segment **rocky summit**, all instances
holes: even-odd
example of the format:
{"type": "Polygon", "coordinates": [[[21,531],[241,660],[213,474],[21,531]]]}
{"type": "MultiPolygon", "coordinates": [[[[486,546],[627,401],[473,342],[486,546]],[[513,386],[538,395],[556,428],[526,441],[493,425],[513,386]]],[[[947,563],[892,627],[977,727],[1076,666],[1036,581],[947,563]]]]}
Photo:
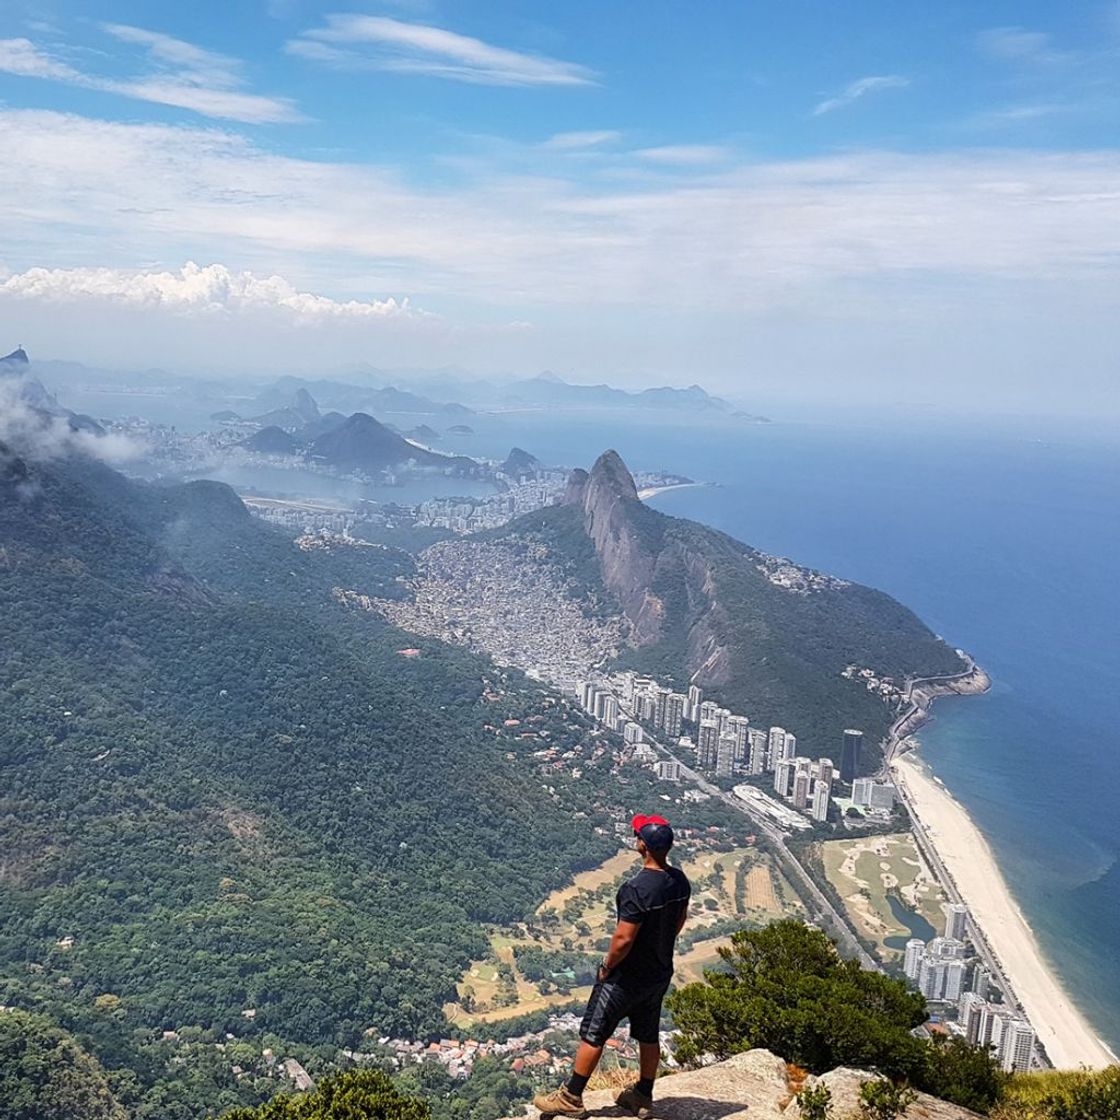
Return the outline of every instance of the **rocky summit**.
{"type": "MultiPolygon", "coordinates": [[[[757,1049],[738,1054],[723,1062],[662,1077],[656,1083],[654,1114],[655,1120],[797,1120],[800,1114],[789,1065],[769,1050],[757,1049]]],[[[831,1092],[831,1115],[837,1120],[858,1116],[860,1084],[877,1078],[875,1073],[840,1067],[819,1077],[810,1076],[803,1085],[825,1084],[831,1092]]],[[[905,1120],[973,1120],[979,1114],[920,1092],[904,1114],[905,1120]]],[[[628,1115],[614,1103],[615,1090],[586,1091],[583,1098],[589,1116],[619,1117],[628,1115]]],[[[530,1106],[525,1115],[534,1120],[541,1114],[530,1106]]]]}

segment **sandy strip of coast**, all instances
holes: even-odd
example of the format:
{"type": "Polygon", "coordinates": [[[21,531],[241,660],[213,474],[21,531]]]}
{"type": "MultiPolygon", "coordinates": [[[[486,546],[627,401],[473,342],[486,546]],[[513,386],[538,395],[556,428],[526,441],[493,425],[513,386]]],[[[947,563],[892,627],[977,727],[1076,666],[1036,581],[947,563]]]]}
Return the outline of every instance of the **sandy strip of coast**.
{"type": "Polygon", "coordinates": [[[699,487],[705,485],[703,482],[689,482],[685,483],[678,483],[646,487],[637,491],[637,495],[640,500],[646,500],[659,494],[675,490],[699,487]]]}
{"type": "Polygon", "coordinates": [[[1116,1060],[1059,983],[1006,884],[987,843],[964,809],[912,754],[902,755],[892,763],[896,777],[904,784],[917,818],[998,960],[1052,1062],[1057,1068],[1102,1067],[1116,1060]]]}

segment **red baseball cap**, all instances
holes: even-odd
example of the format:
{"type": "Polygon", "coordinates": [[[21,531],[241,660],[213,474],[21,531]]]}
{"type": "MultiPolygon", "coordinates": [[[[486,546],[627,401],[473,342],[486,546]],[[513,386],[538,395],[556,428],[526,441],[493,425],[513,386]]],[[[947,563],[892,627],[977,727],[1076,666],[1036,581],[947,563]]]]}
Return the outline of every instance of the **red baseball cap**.
{"type": "Polygon", "coordinates": [[[667,852],[672,846],[674,839],[673,831],[666,819],[658,815],[646,815],[640,814],[633,817],[632,824],[635,833],[648,849],[656,853],[661,852],[667,852]]]}
{"type": "Polygon", "coordinates": [[[632,822],[632,828],[635,833],[639,832],[647,825],[668,825],[669,823],[666,819],[658,815],[650,815],[638,814],[633,817],[632,822]]]}

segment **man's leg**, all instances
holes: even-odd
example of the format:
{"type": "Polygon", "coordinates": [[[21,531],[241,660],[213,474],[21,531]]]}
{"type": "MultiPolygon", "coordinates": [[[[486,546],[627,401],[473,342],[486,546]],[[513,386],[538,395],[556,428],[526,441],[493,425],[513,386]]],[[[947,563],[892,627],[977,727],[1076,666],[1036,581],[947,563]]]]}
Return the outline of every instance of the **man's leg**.
{"type": "Polygon", "coordinates": [[[573,1075],[568,1086],[570,1091],[577,1095],[581,1094],[588,1080],[595,1070],[601,1058],[604,1047],[584,1041],[580,1045],[576,1053],[573,1064],[573,1075]],[[572,1084],[577,1081],[577,1085],[572,1084]]]}
{"type": "Polygon", "coordinates": [[[652,1086],[657,1074],[660,1063],[661,1051],[660,1044],[656,1042],[652,1043],[639,1042],[640,1076],[639,1087],[648,1082],[648,1088],[645,1095],[652,1095],[652,1086]]]}

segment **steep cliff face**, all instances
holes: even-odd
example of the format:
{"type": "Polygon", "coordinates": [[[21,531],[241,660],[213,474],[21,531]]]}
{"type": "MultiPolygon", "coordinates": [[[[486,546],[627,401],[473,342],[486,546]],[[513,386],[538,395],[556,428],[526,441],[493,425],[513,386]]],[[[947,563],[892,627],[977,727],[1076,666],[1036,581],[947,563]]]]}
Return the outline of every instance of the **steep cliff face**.
{"type": "Polygon", "coordinates": [[[729,656],[714,609],[715,578],[703,554],[666,532],[667,520],[641,504],[632,476],[616,451],[610,450],[601,455],[589,472],[575,471],[570,478],[565,501],[582,509],[584,527],[593,543],[600,562],[604,584],[614,593],[631,625],[631,641],[641,647],[673,636],[684,641],[687,652],[687,670],[703,683],[722,684],[729,674],[729,656]]]}
{"type": "Polygon", "coordinates": [[[880,592],[769,555],[701,524],[664,515],[639,501],[633,480],[616,451],[607,451],[588,472],[577,470],[570,476],[564,507],[511,527],[512,532],[544,532],[558,553],[582,551],[571,530],[579,531],[597,575],[630,623],[630,645],[623,662],[680,688],[694,682],[765,727],[768,721],[792,728],[811,749],[826,749],[845,727],[862,727],[870,739],[886,731],[892,712],[882,693],[869,691],[853,678],[853,667],[872,669],[876,678],[900,685],[907,677],[957,673],[965,666],[959,656],[907,609],[880,592]]]}

